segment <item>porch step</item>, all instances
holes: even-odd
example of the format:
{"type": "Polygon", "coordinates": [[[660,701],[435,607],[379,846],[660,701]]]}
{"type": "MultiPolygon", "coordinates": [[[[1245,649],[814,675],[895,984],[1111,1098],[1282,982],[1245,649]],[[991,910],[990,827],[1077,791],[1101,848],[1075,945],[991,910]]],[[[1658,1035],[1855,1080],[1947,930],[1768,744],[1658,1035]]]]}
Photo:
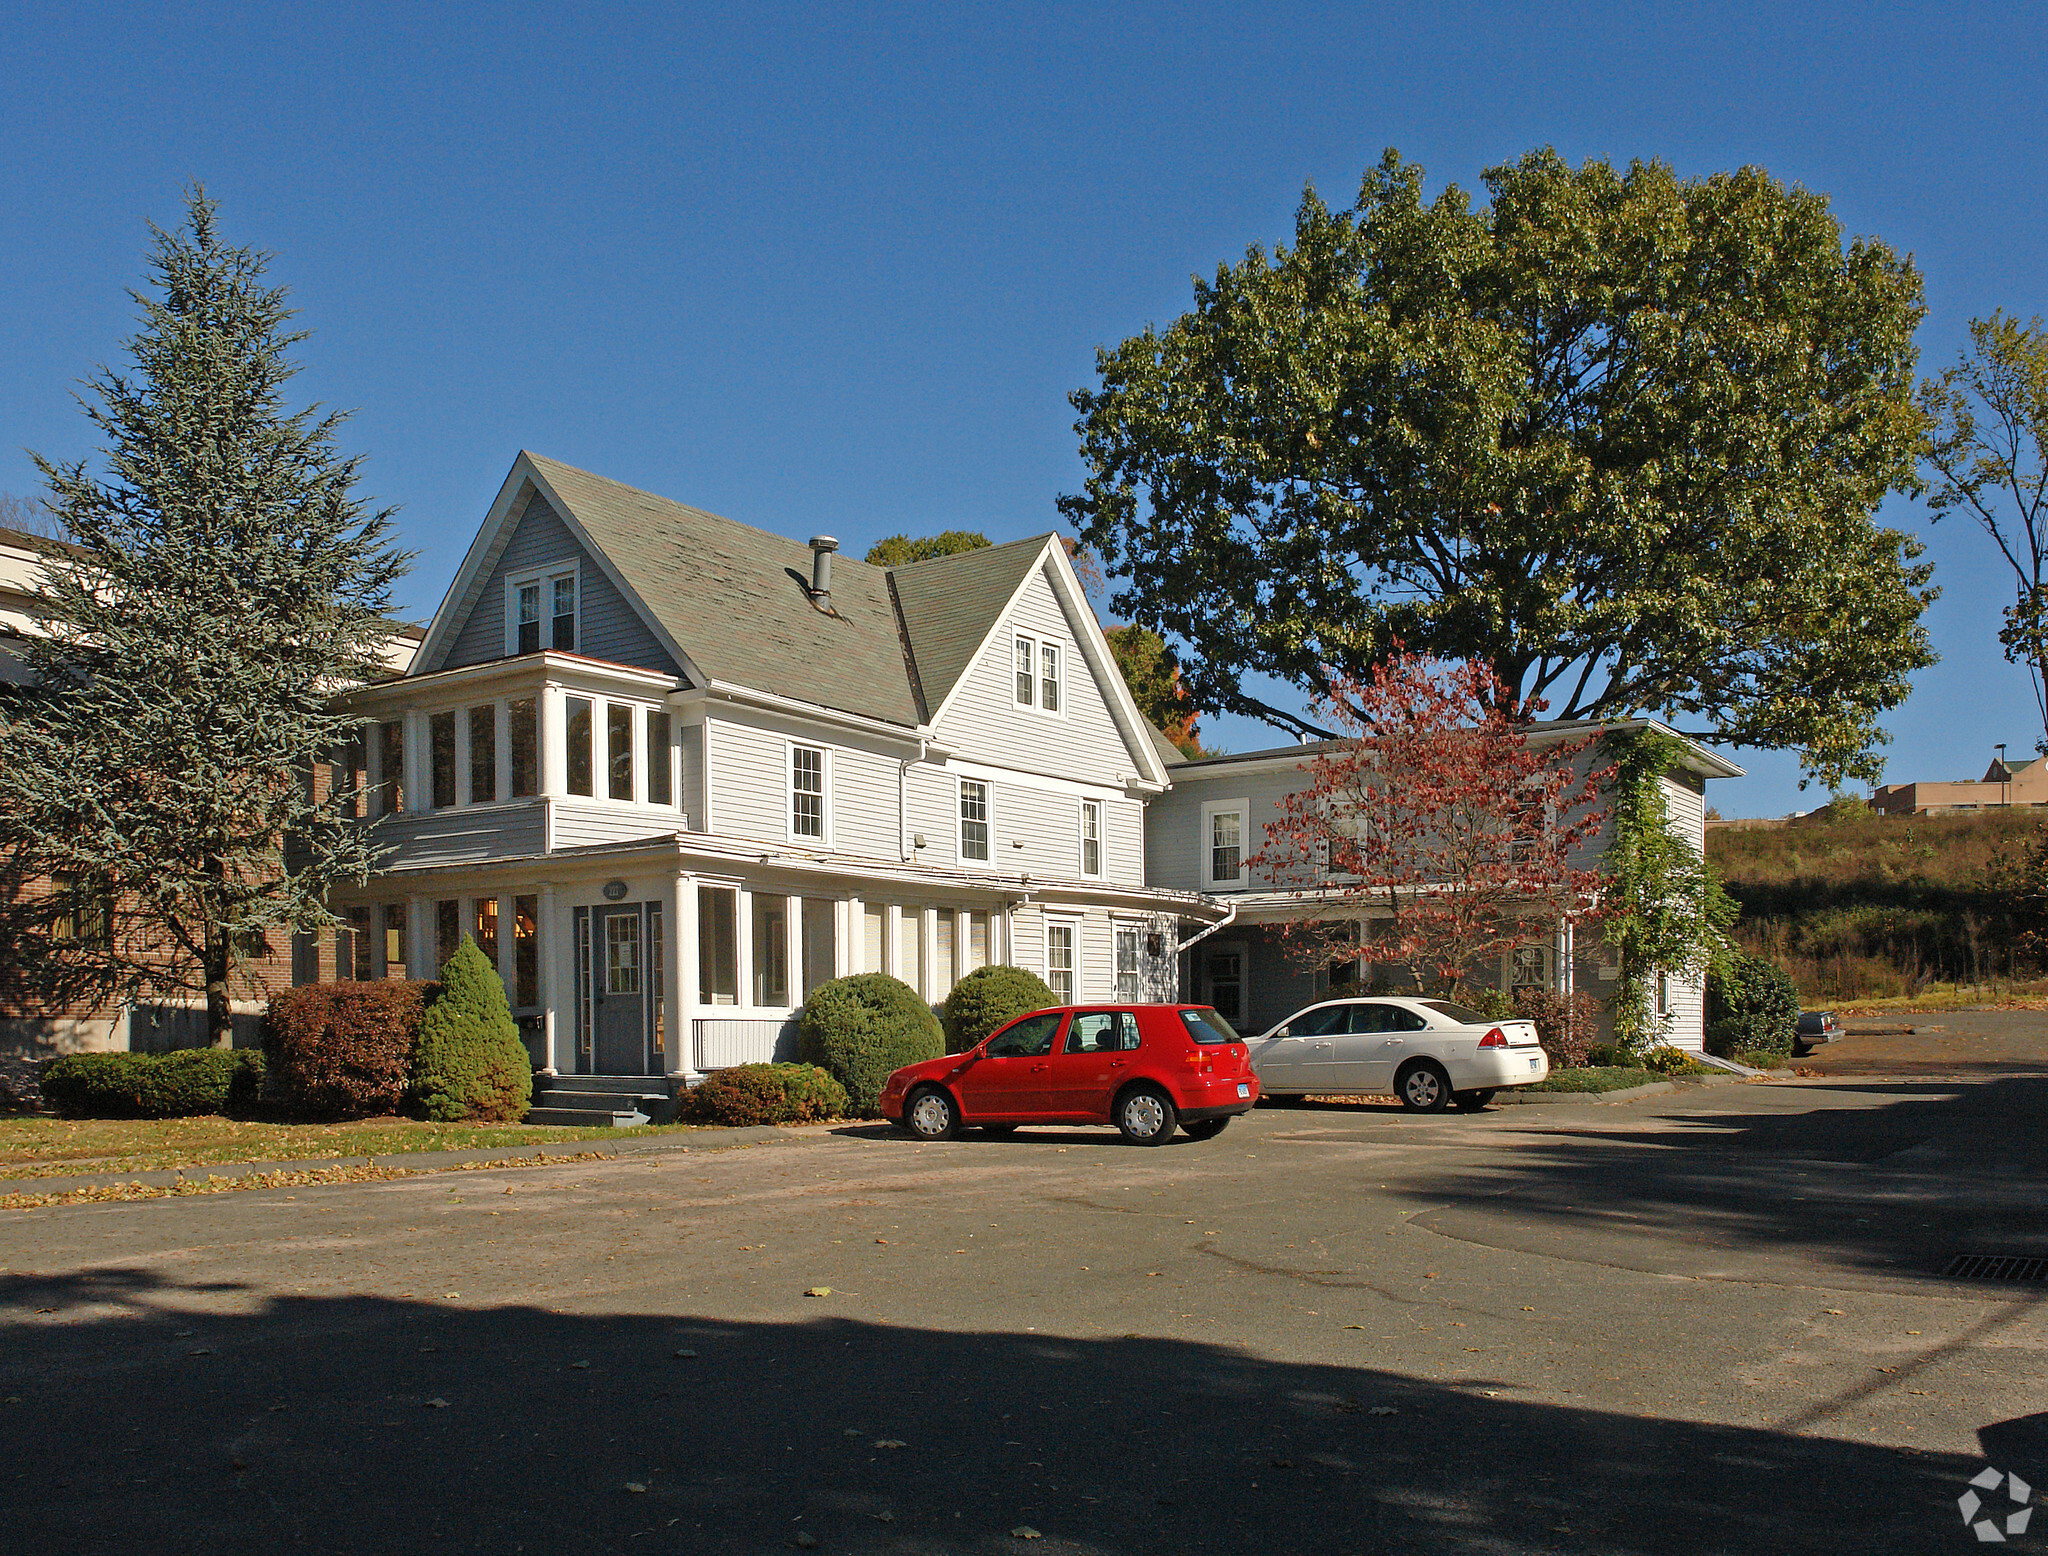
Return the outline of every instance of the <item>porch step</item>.
{"type": "Polygon", "coordinates": [[[536,1075],[533,1103],[526,1117],[526,1122],[584,1127],[634,1127],[645,1124],[673,1122],[677,1108],[671,1082],[663,1076],[536,1075]]]}

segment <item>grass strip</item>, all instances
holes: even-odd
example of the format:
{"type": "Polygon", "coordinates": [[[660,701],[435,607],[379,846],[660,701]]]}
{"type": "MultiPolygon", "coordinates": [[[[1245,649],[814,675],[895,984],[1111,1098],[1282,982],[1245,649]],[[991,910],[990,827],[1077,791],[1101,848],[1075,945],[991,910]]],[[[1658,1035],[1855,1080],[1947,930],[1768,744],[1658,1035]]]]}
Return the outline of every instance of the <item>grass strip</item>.
{"type": "Polygon", "coordinates": [[[1609,1066],[1596,1066],[1576,1069],[1553,1070],[1545,1080],[1517,1088],[1525,1091],[1575,1093],[1594,1093],[1620,1090],[1666,1080],[1666,1075],[1646,1069],[1609,1066]]]}

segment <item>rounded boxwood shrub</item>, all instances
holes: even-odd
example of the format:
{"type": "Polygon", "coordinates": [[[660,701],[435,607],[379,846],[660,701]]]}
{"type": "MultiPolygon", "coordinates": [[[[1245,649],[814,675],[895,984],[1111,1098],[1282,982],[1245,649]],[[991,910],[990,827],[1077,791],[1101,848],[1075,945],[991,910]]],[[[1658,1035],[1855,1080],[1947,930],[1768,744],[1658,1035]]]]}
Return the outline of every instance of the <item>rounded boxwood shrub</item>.
{"type": "Polygon", "coordinates": [[[799,1017],[799,1058],[824,1069],[846,1090],[852,1113],[864,1117],[876,1116],[880,1091],[888,1076],[902,1066],[940,1056],[946,1050],[939,1022],[912,987],[893,977],[878,973],[862,973],[831,980],[813,990],[799,1017]]]}
{"type": "Polygon", "coordinates": [[[309,1119],[348,1119],[396,1113],[405,1100],[418,1028],[438,985],[422,981],[341,982],[308,985],[279,992],[270,1000],[263,1027],[266,1099],[290,1117],[309,1119]]]}
{"type": "Polygon", "coordinates": [[[819,1122],[845,1116],[851,1105],[847,1092],[826,1070],[810,1064],[748,1064],[714,1071],[689,1092],[682,1111],[689,1122],[733,1126],[819,1122]]]}
{"type": "Polygon", "coordinates": [[[420,1021],[409,1090],[413,1106],[427,1118],[437,1121],[516,1121],[524,1116],[532,1095],[532,1065],[513,1019],[499,975],[467,934],[441,971],[441,990],[420,1021]]]}
{"type": "Polygon", "coordinates": [[[44,1100],[67,1118],[174,1118],[244,1111],[254,1105],[262,1084],[263,1054],[254,1050],[225,1050],[208,1048],[157,1054],[122,1052],[78,1054],[60,1057],[47,1067],[40,1082],[44,1100]]]}
{"type": "Polygon", "coordinates": [[[944,1004],[945,1051],[958,1054],[974,1047],[994,1031],[1017,1017],[1058,1003],[1050,987],[1036,975],[1017,966],[999,964],[980,967],[961,979],[944,1004]]]}
{"type": "Polygon", "coordinates": [[[1784,1055],[1792,1048],[1802,1003],[1791,977],[1771,960],[1735,951],[1710,967],[1707,982],[1706,1050],[1718,1056],[1731,1056],[1740,1051],[1769,1055],[1784,1055]]]}

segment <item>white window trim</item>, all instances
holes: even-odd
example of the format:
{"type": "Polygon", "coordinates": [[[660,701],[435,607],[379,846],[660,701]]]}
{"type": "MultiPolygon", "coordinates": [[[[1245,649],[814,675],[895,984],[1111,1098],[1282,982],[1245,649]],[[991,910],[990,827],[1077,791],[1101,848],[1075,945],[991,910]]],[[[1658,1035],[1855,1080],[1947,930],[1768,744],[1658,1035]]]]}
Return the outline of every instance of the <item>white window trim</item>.
{"type": "Polygon", "coordinates": [[[790,739],[785,742],[785,776],[784,783],[786,835],[790,842],[825,847],[831,846],[833,838],[833,748],[825,744],[790,739]],[[816,837],[799,833],[795,825],[795,754],[799,748],[821,752],[821,835],[816,837]]]}
{"type": "Polygon", "coordinates": [[[1246,797],[1206,802],[1201,808],[1198,842],[1198,862],[1197,877],[1203,884],[1204,889],[1242,889],[1250,883],[1246,861],[1253,850],[1249,847],[1250,807],[1246,797]],[[1220,880],[1211,874],[1212,854],[1213,819],[1217,814],[1236,812],[1239,817],[1239,873],[1234,879],[1220,880]]]}
{"type": "Polygon", "coordinates": [[[1077,806],[1076,861],[1078,874],[1083,878],[1100,880],[1106,878],[1108,861],[1107,840],[1107,810],[1099,800],[1082,799],[1077,806]],[[1086,822],[1090,807],[1095,811],[1097,868],[1091,872],[1087,867],[1086,854],[1087,849],[1086,822]]]}
{"type": "Polygon", "coordinates": [[[991,778],[974,774],[955,774],[953,786],[953,813],[955,837],[955,860],[962,866],[980,866],[992,869],[995,863],[997,832],[996,784],[991,778]],[[980,784],[984,788],[987,815],[988,843],[988,858],[972,859],[964,853],[964,830],[965,820],[962,810],[961,785],[968,782],[980,784]]]}
{"type": "Polygon", "coordinates": [[[513,657],[519,654],[517,609],[519,588],[529,583],[541,586],[540,651],[546,652],[552,649],[552,580],[568,575],[575,580],[575,610],[572,617],[577,652],[582,652],[585,639],[582,624],[584,593],[580,572],[580,558],[572,557],[553,564],[508,575],[505,581],[504,619],[506,656],[513,657]]]}
{"type": "Polygon", "coordinates": [[[1088,999],[1083,986],[1084,967],[1083,918],[1080,914],[1067,914],[1048,910],[1042,914],[1041,952],[1042,956],[1041,972],[1048,987],[1052,987],[1051,941],[1053,930],[1060,928],[1071,929],[1073,963],[1071,970],[1073,982],[1070,1002],[1079,1003],[1088,999]]]}
{"type": "Polygon", "coordinates": [[[1063,640],[1028,631],[1013,629],[1009,634],[1007,670],[1013,709],[1032,711],[1048,717],[1066,720],[1071,702],[1071,679],[1066,673],[1073,656],[1071,646],[1063,640]],[[1059,708],[1049,711],[1042,707],[1042,651],[1045,646],[1054,647],[1059,659],[1058,683],[1059,708]],[[1032,662],[1032,698],[1029,702],[1018,698],[1016,684],[1016,646],[1020,643],[1030,643],[1032,662]]]}

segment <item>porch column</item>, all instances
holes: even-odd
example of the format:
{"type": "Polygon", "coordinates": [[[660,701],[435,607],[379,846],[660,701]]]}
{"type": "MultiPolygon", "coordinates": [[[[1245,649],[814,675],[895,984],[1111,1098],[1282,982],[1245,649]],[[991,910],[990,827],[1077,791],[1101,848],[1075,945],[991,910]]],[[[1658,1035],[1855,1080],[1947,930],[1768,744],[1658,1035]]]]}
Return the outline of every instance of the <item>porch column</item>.
{"type": "Polygon", "coordinates": [[[787,971],[787,1005],[793,1011],[803,1003],[803,936],[802,929],[804,898],[793,891],[785,900],[785,964],[787,971]]]}
{"type": "Polygon", "coordinates": [[[563,915],[558,913],[555,887],[544,884],[539,890],[538,915],[538,993],[543,1012],[544,1032],[543,1052],[550,1072],[560,1073],[562,1048],[557,1043],[570,1041],[574,1022],[558,1023],[562,986],[558,969],[563,960],[563,948],[568,945],[571,937],[563,915]]]}
{"type": "Polygon", "coordinates": [[[843,932],[836,955],[835,971],[838,976],[876,970],[864,966],[864,907],[862,897],[855,895],[844,899],[841,910],[843,932]]]}
{"type": "Polygon", "coordinates": [[[406,811],[415,813],[425,812],[431,809],[430,758],[427,715],[414,710],[406,710],[403,714],[404,737],[402,742],[405,767],[403,790],[406,811]]]}
{"type": "Polygon", "coordinates": [[[936,962],[936,910],[927,908],[919,911],[919,931],[921,946],[919,961],[922,972],[922,986],[918,991],[921,999],[928,1003],[935,1003],[933,992],[939,981],[936,962]]]}
{"type": "Polygon", "coordinates": [[[753,1005],[753,946],[753,894],[750,887],[742,882],[736,893],[735,945],[737,968],[736,1006],[741,1009],[751,1009],[753,1005]]]}
{"type": "Polygon", "coordinates": [[[672,1014],[672,1032],[668,1035],[670,1075],[688,1082],[696,1077],[695,1021],[698,1013],[699,971],[698,884],[693,874],[679,870],[674,879],[666,917],[673,925],[674,945],[668,959],[666,1006],[672,1014]]]}
{"type": "Polygon", "coordinates": [[[542,797],[557,798],[565,795],[567,778],[566,733],[564,718],[564,694],[560,686],[548,685],[542,689],[538,711],[541,759],[540,792],[542,797]]]}
{"type": "Polygon", "coordinates": [[[407,899],[408,970],[414,978],[430,980],[437,977],[439,969],[434,957],[433,900],[415,896],[407,899]]]}

